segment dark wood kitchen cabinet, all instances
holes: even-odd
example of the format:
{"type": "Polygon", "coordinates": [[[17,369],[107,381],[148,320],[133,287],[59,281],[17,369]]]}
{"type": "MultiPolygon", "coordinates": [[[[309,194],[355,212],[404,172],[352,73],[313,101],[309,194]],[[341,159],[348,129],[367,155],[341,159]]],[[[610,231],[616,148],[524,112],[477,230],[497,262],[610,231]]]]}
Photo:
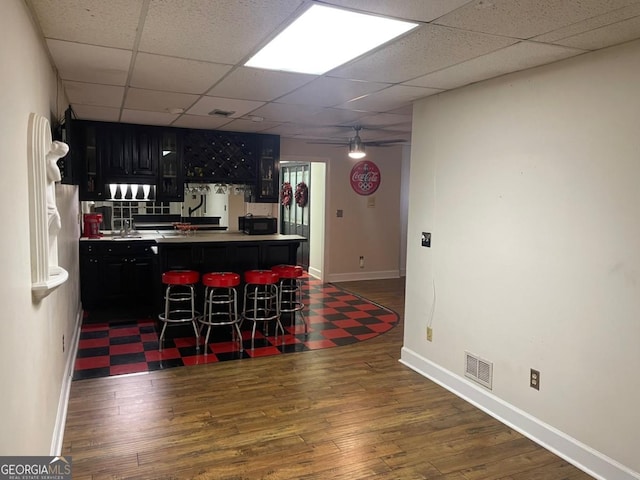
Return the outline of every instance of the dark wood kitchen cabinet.
{"type": "Polygon", "coordinates": [[[159,136],[160,148],[160,152],[156,198],[158,201],[181,202],[184,200],[183,146],[183,131],[180,129],[162,129],[159,136]]]}
{"type": "Polygon", "coordinates": [[[100,165],[101,156],[98,151],[103,142],[102,134],[98,126],[99,122],[75,121],[72,126],[72,147],[73,159],[76,164],[76,169],[79,187],[79,199],[91,201],[102,200],[106,199],[106,192],[101,163],[100,165]]]}
{"type": "Polygon", "coordinates": [[[254,201],[265,203],[277,203],[279,199],[279,148],[280,144],[278,136],[270,135],[261,135],[259,141],[259,161],[258,174],[256,188],[256,197],[254,201]]]}
{"type": "Polygon", "coordinates": [[[257,138],[256,134],[208,130],[186,129],[184,133],[184,158],[185,178],[186,182],[210,183],[255,184],[256,178],[258,153],[257,138]]]}
{"type": "Polygon", "coordinates": [[[160,140],[161,130],[154,127],[114,123],[99,125],[98,152],[101,162],[105,183],[142,183],[155,184],[158,161],[160,154],[160,140]]]}
{"type": "Polygon", "coordinates": [[[80,267],[81,297],[84,310],[112,306],[132,306],[152,309],[156,289],[157,259],[153,246],[155,242],[138,240],[126,241],[81,241],[80,248],[80,267]]]}

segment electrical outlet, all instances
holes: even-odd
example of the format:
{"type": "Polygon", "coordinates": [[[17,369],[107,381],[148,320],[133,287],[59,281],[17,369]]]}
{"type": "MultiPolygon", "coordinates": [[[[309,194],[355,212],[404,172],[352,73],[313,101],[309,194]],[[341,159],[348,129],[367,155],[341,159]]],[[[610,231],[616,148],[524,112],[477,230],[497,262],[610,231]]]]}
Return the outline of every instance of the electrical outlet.
{"type": "Polygon", "coordinates": [[[433,332],[432,327],[428,326],[426,332],[426,337],[427,341],[431,342],[433,339],[433,332]]]}
{"type": "Polygon", "coordinates": [[[364,256],[360,256],[359,259],[359,266],[360,268],[364,268],[364,256]]]}
{"type": "Polygon", "coordinates": [[[540,389],[540,372],[536,370],[532,369],[530,371],[530,387],[535,389],[538,390],[540,389]]]}

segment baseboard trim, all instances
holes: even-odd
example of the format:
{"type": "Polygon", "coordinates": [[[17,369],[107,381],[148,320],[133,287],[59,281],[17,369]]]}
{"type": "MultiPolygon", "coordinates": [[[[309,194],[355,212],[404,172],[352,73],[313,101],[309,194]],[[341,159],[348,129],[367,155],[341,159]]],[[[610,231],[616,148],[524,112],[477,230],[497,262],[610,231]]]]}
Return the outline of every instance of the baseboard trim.
{"type": "Polygon", "coordinates": [[[399,278],[400,276],[399,270],[391,270],[389,271],[379,271],[373,272],[369,271],[361,272],[353,272],[337,274],[330,274],[326,281],[330,283],[337,282],[351,281],[374,280],[380,279],[399,278]]]}
{"type": "Polygon", "coordinates": [[[68,355],[62,382],[55,423],[53,433],[50,451],[50,456],[60,456],[62,451],[68,404],[76,357],[81,328],[82,314],[83,312],[80,306],[76,315],[72,341],[68,344],[70,349],[68,355]]]}
{"type": "Polygon", "coordinates": [[[321,280],[322,278],[322,271],[316,268],[310,267],[308,269],[308,274],[313,278],[321,280]]]}
{"type": "Polygon", "coordinates": [[[600,480],[640,480],[640,474],[536,418],[506,402],[487,391],[470,383],[463,378],[445,369],[407,348],[403,347],[401,353],[401,363],[453,393],[463,399],[557,455],[586,473],[600,480]]]}

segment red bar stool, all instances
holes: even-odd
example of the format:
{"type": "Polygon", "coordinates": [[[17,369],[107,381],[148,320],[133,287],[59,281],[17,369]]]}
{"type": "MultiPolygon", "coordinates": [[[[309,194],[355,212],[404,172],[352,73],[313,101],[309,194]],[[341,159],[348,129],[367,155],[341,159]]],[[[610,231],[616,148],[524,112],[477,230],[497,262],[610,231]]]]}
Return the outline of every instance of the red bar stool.
{"type": "Polygon", "coordinates": [[[302,299],[302,291],[300,279],[304,272],[302,266],[290,265],[279,265],[272,267],[272,271],[278,274],[279,278],[279,306],[281,314],[291,314],[292,325],[295,329],[296,315],[299,312],[303,322],[305,330],[305,334],[308,333],[308,325],[303,312],[304,306],[302,299]]]}
{"type": "Polygon", "coordinates": [[[196,337],[196,350],[199,350],[199,332],[197,324],[198,318],[200,314],[195,310],[195,284],[197,284],[200,276],[197,271],[187,270],[174,270],[162,273],[162,283],[167,285],[164,296],[165,302],[165,311],[157,316],[163,324],[159,340],[159,349],[161,352],[163,346],[165,331],[169,324],[181,324],[189,322],[192,324],[196,337]],[[189,309],[186,304],[191,304],[189,309]]]}
{"type": "Polygon", "coordinates": [[[213,272],[203,275],[202,282],[205,287],[205,297],[204,302],[203,315],[200,319],[201,327],[207,324],[207,331],[204,343],[205,355],[207,352],[207,346],[212,325],[213,326],[223,326],[228,325],[232,326],[232,332],[238,343],[239,351],[243,352],[242,341],[242,337],[239,325],[241,319],[238,314],[237,303],[237,293],[236,288],[240,283],[240,274],[229,272],[213,272]]]}
{"type": "Polygon", "coordinates": [[[279,279],[278,274],[269,270],[251,270],[244,273],[245,286],[244,290],[243,309],[242,316],[243,320],[247,320],[253,322],[251,341],[251,348],[254,349],[254,342],[257,323],[261,322],[267,326],[267,336],[268,334],[268,323],[272,321],[276,321],[275,337],[277,338],[279,328],[284,336],[284,330],[280,321],[280,315],[278,297],[278,283],[279,279]]]}

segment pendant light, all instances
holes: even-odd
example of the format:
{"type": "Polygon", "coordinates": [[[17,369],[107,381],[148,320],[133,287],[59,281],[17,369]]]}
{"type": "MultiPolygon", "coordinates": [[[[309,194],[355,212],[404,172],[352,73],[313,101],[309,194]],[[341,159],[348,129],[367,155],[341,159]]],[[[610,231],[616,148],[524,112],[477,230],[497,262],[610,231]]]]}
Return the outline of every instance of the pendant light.
{"type": "Polygon", "coordinates": [[[349,142],[349,151],[348,156],[353,159],[363,159],[366,155],[364,145],[356,129],[356,134],[349,142]]]}

